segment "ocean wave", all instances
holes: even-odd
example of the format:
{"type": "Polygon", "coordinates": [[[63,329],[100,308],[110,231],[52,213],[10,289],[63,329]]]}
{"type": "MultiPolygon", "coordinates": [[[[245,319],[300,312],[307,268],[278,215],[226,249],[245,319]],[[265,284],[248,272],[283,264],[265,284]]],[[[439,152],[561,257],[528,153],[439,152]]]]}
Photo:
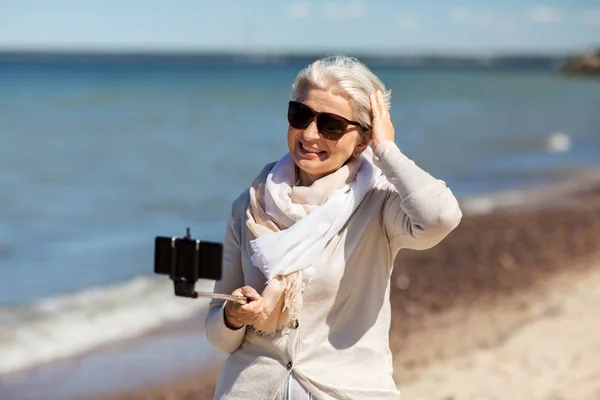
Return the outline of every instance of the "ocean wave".
{"type": "MultiPolygon", "coordinates": [[[[121,284],[94,288],[75,294],[45,299],[26,307],[0,307],[0,375],[11,373],[30,368],[36,365],[75,355],[114,341],[135,337],[169,322],[188,318],[208,306],[208,299],[191,299],[176,297],[173,293],[173,284],[168,278],[150,277],[139,277],[121,284]]],[[[212,291],[212,282],[200,280],[196,286],[199,291],[212,291]]]]}

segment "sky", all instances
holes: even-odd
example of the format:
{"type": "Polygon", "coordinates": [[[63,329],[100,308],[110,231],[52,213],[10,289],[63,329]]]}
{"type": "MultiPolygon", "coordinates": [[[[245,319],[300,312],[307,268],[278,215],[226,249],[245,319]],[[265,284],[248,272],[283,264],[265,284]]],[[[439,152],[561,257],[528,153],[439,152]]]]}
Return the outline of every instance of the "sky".
{"type": "Polygon", "coordinates": [[[600,0],[495,0],[243,0],[0,0],[0,50],[89,51],[130,52],[267,52],[271,53],[308,52],[356,52],[371,54],[456,53],[519,53],[523,52],[556,53],[567,51],[583,51],[600,47],[600,0]]]}

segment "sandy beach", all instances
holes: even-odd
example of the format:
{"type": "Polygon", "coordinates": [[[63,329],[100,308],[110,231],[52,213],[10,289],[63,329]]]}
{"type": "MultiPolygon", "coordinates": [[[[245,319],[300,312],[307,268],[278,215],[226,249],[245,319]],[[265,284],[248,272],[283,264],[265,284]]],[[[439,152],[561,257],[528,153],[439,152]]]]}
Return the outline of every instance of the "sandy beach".
{"type": "MultiPolygon", "coordinates": [[[[403,397],[407,399],[462,399],[466,400],[491,399],[531,399],[550,400],[573,399],[600,400],[600,320],[597,316],[600,302],[600,258],[595,259],[588,264],[589,272],[573,275],[564,271],[551,279],[548,292],[531,306],[520,322],[507,331],[492,336],[494,343],[439,362],[433,363],[424,368],[402,387],[403,397]]],[[[490,310],[486,313],[491,317],[502,315],[503,306],[498,306],[496,310],[490,310]]]]}
{"type": "MultiPolygon", "coordinates": [[[[390,337],[394,357],[396,380],[404,399],[466,400],[471,399],[522,400],[598,400],[600,395],[600,319],[597,312],[600,294],[600,186],[579,189],[552,206],[508,208],[487,214],[467,214],[458,229],[434,249],[422,252],[404,251],[398,257],[393,279],[392,301],[394,312],[390,337]]],[[[131,400],[136,399],[210,399],[219,368],[216,364],[212,370],[191,371],[180,379],[101,396],[105,399],[131,400]]]]}

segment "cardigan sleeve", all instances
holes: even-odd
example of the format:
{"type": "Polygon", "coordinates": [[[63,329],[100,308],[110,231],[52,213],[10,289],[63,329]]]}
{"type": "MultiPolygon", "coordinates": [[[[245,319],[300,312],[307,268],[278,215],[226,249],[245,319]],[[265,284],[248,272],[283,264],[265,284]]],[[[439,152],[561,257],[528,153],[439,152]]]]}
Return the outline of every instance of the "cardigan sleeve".
{"type": "MultiPolygon", "coordinates": [[[[230,294],[236,289],[244,286],[244,278],[242,270],[240,241],[235,226],[234,211],[228,222],[225,235],[223,247],[222,279],[215,282],[214,292],[219,293],[230,294]]],[[[232,353],[239,348],[245,338],[246,326],[239,329],[231,329],[226,326],[224,318],[224,309],[226,301],[218,299],[213,299],[210,304],[208,314],[206,320],[206,333],[208,340],[217,351],[224,353],[232,353]]]]}
{"type": "Polygon", "coordinates": [[[428,173],[420,168],[406,156],[401,151],[393,141],[384,141],[378,145],[374,154],[374,162],[382,171],[390,184],[389,194],[383,206],[382,217],[383,228],[390,242],[393,256],[402,248],[421,250],[433,247],[451,232],[460,222],[462,215],[457,199],[443,181],[436,179],[428,173]]]}

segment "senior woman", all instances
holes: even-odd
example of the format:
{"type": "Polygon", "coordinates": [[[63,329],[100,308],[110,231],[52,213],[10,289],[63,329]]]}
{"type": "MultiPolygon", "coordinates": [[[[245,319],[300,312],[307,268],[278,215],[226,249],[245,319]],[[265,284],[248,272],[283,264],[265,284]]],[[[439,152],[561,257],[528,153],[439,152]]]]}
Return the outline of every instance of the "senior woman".
{"type": "Polygon", "coordinates": [[[216,388],[215,399],[398,399],[398,392],[393,379],[392,356],[389,346],[390,310],[390,278],[396,255],[401,248],[426,249],[437,244],[458,225],[462,215],[456,199],[443,181],[437,180],[404,155],[394,142],[394,128],[389,116],[390,94],[379,79],[364,65],[354,58],[336,56],[315,61],[297,75],[288,109],[288,153],[277,162],[268,164],[249,187],[233,204],[224,242],[223,279],[215,284],[215,292],[245,296],[249,301],[246,305],[212,300],[206,322],[207,338],[218,351],[230,354],[225,362],[216,388]]]}

